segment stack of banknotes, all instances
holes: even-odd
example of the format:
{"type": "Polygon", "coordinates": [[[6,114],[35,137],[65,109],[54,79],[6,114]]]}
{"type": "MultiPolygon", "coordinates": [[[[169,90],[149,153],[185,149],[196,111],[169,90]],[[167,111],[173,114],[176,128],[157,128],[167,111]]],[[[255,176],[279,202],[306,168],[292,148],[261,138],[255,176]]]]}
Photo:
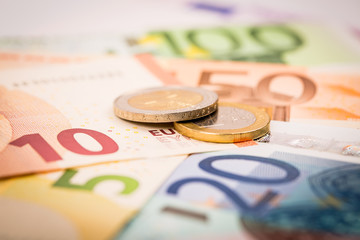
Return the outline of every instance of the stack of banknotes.
{"type": "MultiPolygon", "coordinates": [[[[360,239],[360,37],[352,31],[313,21],[306,21],[258,7],[256,11],[257,22],[217,20],[213,25],[197,24],[148,30],[137,33],[92,35],[36,36],[28,37],[0,36],[0,239],[188,239],[195,240],[236,239],[262,240],[283,239],[360,239]],[[218,93],[219,101],[240,103],[258,107],[271,116],[270,135],[260,141],[248,141],[233,143],[216,143],[200,141],[182,135],[175,130],[173,124],[137,123],[118,118],[113,112],[113,102],[121,94],[146,88],[175,85],[204,88],[218,93]]],[[[234,9],[220,2],[196,1],[185,5],[193,13],[219,15],[221,19],[234,17],[234,9]]]]}

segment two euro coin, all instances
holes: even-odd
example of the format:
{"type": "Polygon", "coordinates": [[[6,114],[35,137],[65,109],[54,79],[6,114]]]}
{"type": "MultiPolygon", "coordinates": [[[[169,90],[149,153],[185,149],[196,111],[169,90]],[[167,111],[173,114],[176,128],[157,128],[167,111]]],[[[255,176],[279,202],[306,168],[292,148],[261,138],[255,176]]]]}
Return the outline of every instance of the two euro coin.
{"type": "Polygon", "coordinates": [[[216,111],[217,107],[218,98],[217,94],[211,91],[200,88],[172,86],[166,86],[164,87],[150,88],[131,93],[125,94],[118,97],[114,102],[114,111],[117,116],[123,119],[138,122],[157,123],[161,123],[181,121],[192,120],[206,116],[216,111]]]}

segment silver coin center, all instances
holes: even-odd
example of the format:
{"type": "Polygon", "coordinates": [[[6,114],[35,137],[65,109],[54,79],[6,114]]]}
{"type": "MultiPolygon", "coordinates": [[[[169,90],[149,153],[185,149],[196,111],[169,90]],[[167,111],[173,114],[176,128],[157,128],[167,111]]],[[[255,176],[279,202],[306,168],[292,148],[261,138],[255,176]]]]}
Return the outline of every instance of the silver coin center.
{"type": "Polygon", "coordinates": [[[229,129],[237,129],[247,127],[253,124],[257,120],[254,114],[248,111],[243,109],[225,106],[219,106],[216,112],[208,116],[192,122],[203,128],[216,129],[222,130],[229,129]]]}

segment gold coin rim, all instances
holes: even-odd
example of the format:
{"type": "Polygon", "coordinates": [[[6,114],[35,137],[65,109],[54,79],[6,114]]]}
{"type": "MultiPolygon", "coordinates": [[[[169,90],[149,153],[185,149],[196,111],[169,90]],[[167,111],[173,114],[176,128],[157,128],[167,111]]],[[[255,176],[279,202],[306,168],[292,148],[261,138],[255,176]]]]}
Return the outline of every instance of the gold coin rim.
{"type": "Polygon", "coordinates": [[[260,137],[268,133],[270,129],[270,116],[264,111],[258,108],[251,106],[243,104],[237,103],[223,102],[219,102],[218,107],[225,106],[239,108],[250,112],[254,114],[256,119],[254,123],[246,127],[235,129],[212,129],[201,127],[190,121],[186,122],[175,122],[174,125],[175,129],[180,133],[188,137],[203,141],[225,143],[239,142],[243,141],[252,140],[260,137]]]}

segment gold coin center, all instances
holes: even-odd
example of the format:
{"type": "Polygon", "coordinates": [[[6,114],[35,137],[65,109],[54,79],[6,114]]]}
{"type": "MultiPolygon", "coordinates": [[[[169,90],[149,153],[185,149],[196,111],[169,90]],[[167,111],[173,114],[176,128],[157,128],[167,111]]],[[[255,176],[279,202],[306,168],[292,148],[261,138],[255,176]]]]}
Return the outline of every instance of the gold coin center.
{"type": "Polygon", "coordinates": [[[164,90],[151,92],[142,94],[132,97],[128,100],[128,104],[133,107],[138,109],[147,110],[152,110],[156,111],[160,110],[172,110],[181,109],[185,108],[190,107],[199,103],[203,100],[203,96],[201,94],[191,91],[182,90],[178,90],[174,89],[175,90],[164,90]]]}

